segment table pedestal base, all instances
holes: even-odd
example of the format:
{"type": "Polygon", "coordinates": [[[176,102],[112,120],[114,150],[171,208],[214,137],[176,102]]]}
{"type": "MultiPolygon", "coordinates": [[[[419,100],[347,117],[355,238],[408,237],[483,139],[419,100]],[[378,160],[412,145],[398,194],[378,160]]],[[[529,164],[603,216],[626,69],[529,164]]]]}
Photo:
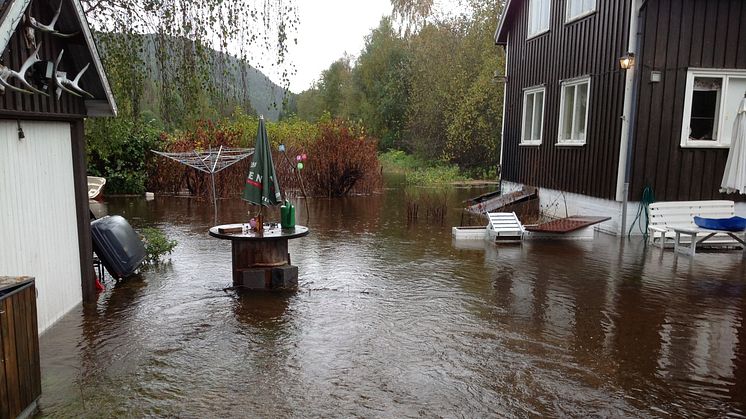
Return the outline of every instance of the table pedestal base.
{"type": "Polygon", "coordinates": [[[298,268],[290,264],[290,257],[288,251],[288,241],[280,239],[262,242],[240,241],[232,241],[233,271],[233,286],[253,290],[293,290],[297,288],[298,282],[298,268]]]}
{"type": "Polygon", "coordinates": [[[298,267],[286,264],[282,266],[269,268],[249,268],[238,270],[233,272],[233,283],[234,287],[239,287],[250,290],[293,290],[297,289],[298,283],[298,267]]]}

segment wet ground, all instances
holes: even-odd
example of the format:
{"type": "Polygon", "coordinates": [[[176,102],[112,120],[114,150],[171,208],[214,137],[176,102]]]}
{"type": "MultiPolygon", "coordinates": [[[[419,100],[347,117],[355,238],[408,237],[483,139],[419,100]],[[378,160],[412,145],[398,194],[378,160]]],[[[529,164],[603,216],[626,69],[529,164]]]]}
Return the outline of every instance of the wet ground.
{"type": "MultiPolygon", "coordinates": [[[[158,225],[179,242],[170,262],[147,270],[140,277],[116,285],[110,280],[97,308],[76,309],[41,337],[43,388],[40,415],[54,417],[163,416],[194,417],[502,417],[553,416],[658,417],[746,415],[746,265],[740,253],[701,254],[695,261],[646,248],[639,238],[626,242],[600,234],[593,242],[527,242],[521,245],[452,244],[449,225],[459,222],[459,213],[452,209],[444,226],[421,219],[416,226],[407,227],[403,191],[394,189],[373,197],[311,201],[310,237],[291,242],[292,260],[301,268],[298,293],[241,295],[221,290],[231,284],[230,244],[206,235],[214,220],[210,205],[186,198],[160,198],[150,202],[137,198],[108,199],[106,211],[126,216],[134,226],[158,225]]],[[[220,210],[220,223],[240,222],[246,210],[241,201],[223,201],[220,210]]],[[[452,192],[449,207],[458,208],[460,199],[484,191],[473,189],[452,192]]]]}

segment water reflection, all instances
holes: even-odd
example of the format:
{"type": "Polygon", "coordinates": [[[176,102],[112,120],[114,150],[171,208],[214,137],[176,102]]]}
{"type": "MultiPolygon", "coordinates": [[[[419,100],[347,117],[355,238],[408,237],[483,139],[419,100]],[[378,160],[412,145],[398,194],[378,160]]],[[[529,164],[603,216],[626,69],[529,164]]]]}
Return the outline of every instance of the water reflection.
{"type": "Polygon", "coordinates": [[[260,327],[268,329],[274,329],[286,323],[285,317],[289,307],[291,295],[282,293],[247,292],[239,291],[232,294],[234,305],[233,311],[236,319],[239,323],[255,327],[260,327]]]}
{"type": "MultiPolygon", "coordinates": [[[[110,199],[104,209],[127,217],[134,226],[157,225],[180,242],[170,264],[145,271],[142,277],[108,288],[98,306],[72,312],[41,338],[44,388],[41,414],[60,417],[113,415],[214,417],[281,416],[592,416],[717,416],[746,414],[746,271],[740,253],[705,253],[693,260],[646,248],[640,240],[624,242],[600,234],[593,242],[528,242],[518,245],[452,242],[448,226],[459,222],[459,213],[452,209],[445,227],[424,221],[407,228],[403,192],[395,187],[378,196],[309,202],[311,236],[290,243],[293,262],[300,267],[301,290],[290,295],[223,293],[230,282],[230,245],[206,236],[213,217],[209,203],[184,198],[110,199]]],[[[244,202],[225,200],[219,206],[220,223],[242,221],[246,210],[244,202]]],[[[457,208],[464,198],[484,191],[456,190],[450,207],[457,208]]]]}

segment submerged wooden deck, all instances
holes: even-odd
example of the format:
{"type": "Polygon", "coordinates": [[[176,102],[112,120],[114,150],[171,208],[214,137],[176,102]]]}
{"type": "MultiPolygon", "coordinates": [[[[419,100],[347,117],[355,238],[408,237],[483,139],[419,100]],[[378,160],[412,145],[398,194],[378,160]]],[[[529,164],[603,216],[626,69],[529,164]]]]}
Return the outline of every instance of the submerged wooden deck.
{"type": "Polygon", "coordinates": [[[575,216],[556,220],[541,224],[530,226],[525,226],[525,229],[532,232],[543,233],[549,233],[564,234],[569,233],[601,223],[610,220],[610,217],[575,216]]]}

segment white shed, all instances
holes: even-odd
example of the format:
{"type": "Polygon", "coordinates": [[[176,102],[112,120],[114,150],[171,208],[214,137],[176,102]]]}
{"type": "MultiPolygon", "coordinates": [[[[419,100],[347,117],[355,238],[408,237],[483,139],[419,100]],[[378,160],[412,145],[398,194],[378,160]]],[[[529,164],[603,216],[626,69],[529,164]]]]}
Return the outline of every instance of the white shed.
{"type": "Polygon", "coordinates": [[[79,0],[10,0],[0,4],[0,47],[2,51],[0,71],[0,276],[35,276],[38,293],[37,308],[40,333],[84,300],[92,302],[96,299],[92,254],[86,174],[84,127],[85,118],[95,116],[116,116],[116,106],[87,21],[79,0]]]}

